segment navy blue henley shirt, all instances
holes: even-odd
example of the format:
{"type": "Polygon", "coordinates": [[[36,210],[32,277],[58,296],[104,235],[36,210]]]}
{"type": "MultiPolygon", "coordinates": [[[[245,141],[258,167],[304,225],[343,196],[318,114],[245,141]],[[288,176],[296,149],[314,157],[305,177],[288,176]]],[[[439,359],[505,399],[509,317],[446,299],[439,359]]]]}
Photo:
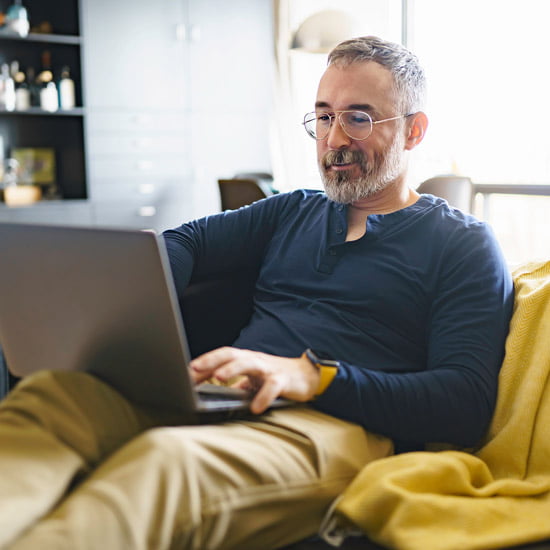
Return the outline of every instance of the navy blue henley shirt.
{"type": "Polygon", "coordinates": [[[297,357],[308,347],[324,350],[343,363],[334,381],[311,405],[326,413],[361,424],[365,429],[391,437],[404,449],[428,442],[445,442],[463,446],[474,445],[485,432],[494,410],[498,377],[513,303],[513,288],[509,271],[489,226],[449,206],[444,200],[425,194],[412,206],[386,215],[369,215],[364,237],[347,243],[347,207],[330,201],[323,192],[302,190],[274,196],[243,208],[200,219],[164,233],[177,291],[181,296],[192,275],[202,277],[248,267],[260,267],[252,319],[233,345],[287,357],[297,357]]]}

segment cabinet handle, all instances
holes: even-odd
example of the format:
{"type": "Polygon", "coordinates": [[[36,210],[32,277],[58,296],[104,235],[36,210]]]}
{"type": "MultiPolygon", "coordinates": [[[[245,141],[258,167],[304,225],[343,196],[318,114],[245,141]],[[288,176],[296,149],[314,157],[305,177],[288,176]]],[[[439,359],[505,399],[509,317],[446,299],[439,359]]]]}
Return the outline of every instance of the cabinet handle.
{"type": "Polygon", "coordinates": [[[178,23],[177,25],[176,23],[175,31],[176,41],[180,42],[184,42],[186,40],[187,36],[186,27],[184,23],[178,23]]]}
{"type": "Polygon", "coordinates": [[[138,187],[138,192],[141,194],[145,195],[155,193],[153,192],[157,189],[154,183],[140,183],[138,187]]]}
{"type": "Polygon", "coordinates": [[[150,138],[145,137],[143,138],[138,138],[133,141],[135,148],[140,149],[150,147],[153,142],[154,141],[150,138]]]}
{"type": "Polygon", "coordinates": [[[137,162],[137,167],[139,171],[148,171],[152,169],[153,169],[153,162],[149,160],[141,160],[137,162]]]}
{"type": "Polygon", "coordinates": [[[146,124],[150,122],[152,118],[150,115],[146,114],[137,114],[132,117],[133,121],[139,125],[141,125],[146,124]]]}
{"type": "Polygon", "coordinates": [[[142,206],[141,208],[140,206],[138,213],[140,217],[151,217],[156,215],[156,207],[154,206],[142,206]]]}
{"type": "Polygon", "coordinates": [[[202,36],[202,31],[200,26],[198,25],[190,25],[189,32],[190,42],[192,43],[196,43],[200,41],[202,36]]]}

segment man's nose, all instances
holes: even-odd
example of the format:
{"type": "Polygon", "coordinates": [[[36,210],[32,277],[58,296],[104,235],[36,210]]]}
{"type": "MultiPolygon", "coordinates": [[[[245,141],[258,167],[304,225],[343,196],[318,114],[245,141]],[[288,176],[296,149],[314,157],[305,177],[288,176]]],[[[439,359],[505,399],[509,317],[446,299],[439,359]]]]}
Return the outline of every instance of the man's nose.
{"type": "Polygon", "coordinates": [[[350,146],[352,139],[345,133],[338,117],[336,117],[331,124],[327,138],[327,146],[331,149],[336,150],[346,148],[350,146]]]}

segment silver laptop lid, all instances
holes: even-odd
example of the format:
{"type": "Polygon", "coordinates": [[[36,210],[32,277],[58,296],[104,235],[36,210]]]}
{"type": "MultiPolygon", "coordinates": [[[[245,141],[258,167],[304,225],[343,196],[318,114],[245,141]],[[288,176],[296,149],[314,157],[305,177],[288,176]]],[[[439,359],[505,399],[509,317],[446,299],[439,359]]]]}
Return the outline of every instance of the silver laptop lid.
{"type": "Polygon", "coordinates": [[[195,410],[196,398],[187,369],[189,354],[163,242],[152,233],[115,229],[80,228],[0,223],[0,343],[11,371],[20,377],[42,369],[80,370],[92,373],[110,384],[128,398],[145,405],[187,411],[195,410]]]}

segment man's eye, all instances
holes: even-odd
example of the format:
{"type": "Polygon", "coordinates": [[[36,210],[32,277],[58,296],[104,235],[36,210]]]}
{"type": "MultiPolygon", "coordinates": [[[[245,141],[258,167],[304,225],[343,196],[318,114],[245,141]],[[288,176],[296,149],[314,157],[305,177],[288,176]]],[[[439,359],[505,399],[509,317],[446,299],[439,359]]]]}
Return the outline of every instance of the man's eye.
{"type": "Polygon", "coordinates": [[[348,121],[350,124],[357,125],[362,125],[366,124],[370,122],[369,118],[363,114],[358,113],[354,113],[349,116],[348,121]]]}
{"type": "Polygon", "coordinates": [[[331,117],[327,114],[321,114],[317,116],[317,118],[318,122],[328,124],[330,124],[331,117]]]}

